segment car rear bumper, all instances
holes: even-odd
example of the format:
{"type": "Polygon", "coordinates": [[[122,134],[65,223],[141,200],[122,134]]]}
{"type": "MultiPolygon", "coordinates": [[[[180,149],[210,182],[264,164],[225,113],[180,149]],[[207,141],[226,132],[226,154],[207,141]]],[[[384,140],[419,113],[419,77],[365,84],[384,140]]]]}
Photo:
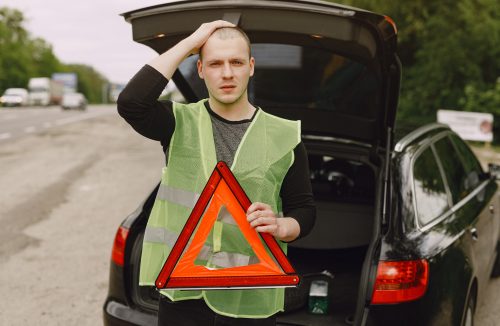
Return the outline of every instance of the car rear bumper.
{"type": "Polygon", "coordinates": [[[129,326],[133,325],[150,326],[157,326],[157,315],[153,313],[143,311],[135,310],[128,306],[113,300],[108,299],[104,305],[103,310],[103,321],[105,326],[129,326]]]}

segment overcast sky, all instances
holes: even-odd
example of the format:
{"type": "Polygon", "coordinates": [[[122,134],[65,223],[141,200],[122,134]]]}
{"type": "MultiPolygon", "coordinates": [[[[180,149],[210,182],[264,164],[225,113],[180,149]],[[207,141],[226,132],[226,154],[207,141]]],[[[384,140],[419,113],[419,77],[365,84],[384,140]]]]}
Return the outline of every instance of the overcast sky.
{"type": "Polygon", "coordinates": [[[154,51],[141,44],[133,42],[131,25],[118,14],[152,5],[164,3],[170,1],[147,0],[0,0],[0,5],[18,9],[23,12],[26,20],[25,26],[33,36],[41,37],[51,44],[56,55],[63,63],[81,63],[90,65],[103,74],[112,82],[126,83],[141,67],[156,55],[154,51]]]}

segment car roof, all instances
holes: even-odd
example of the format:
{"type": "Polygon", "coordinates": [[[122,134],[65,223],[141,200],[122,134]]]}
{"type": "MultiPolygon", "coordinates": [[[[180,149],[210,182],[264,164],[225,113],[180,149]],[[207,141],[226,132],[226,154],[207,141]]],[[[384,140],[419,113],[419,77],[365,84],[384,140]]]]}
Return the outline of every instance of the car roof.
{"type": "Polygon", "coordinates": [[[428,135],[435,134],[442,131],[451,130],[449,126],[445,124],[439,123],[430,123],[422,126],[422,125],[419,126],[410,122],[397,125],[399,126],[395,131],[395,140],[394,151],[399,152],[403,152],[406,148],[420,139],[428,135]]]}

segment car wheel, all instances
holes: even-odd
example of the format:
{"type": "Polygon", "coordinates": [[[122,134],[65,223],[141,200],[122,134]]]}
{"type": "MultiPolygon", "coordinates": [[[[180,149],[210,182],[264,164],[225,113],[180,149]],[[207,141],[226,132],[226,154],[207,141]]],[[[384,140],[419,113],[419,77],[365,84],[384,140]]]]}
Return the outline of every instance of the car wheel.
{"type": "Polygon", "coordinates": [[[469,297],[467,302],[465,314],[463,324],[461,325],[466,326],[473,326],[474,324],[474,316],[475,304],[475,300],[473,294],[471,293],[469,297]]]}

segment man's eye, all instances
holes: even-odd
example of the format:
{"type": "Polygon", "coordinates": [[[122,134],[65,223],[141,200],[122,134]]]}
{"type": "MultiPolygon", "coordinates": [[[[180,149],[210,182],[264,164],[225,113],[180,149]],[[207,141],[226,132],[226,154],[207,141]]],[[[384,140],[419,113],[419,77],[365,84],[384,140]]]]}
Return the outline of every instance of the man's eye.
{"type": "Polygon", "coordinates": [[[220,63],[214,62],[212,63],[210,63],[209,66],[211,67],[215,67],[220,66],[220,63]]]}
{"type": "Polygon", "coordinates": [[[244,63],[242,61],[236,60],[232,62],[234,65],[241,65],[244,63]]]}

